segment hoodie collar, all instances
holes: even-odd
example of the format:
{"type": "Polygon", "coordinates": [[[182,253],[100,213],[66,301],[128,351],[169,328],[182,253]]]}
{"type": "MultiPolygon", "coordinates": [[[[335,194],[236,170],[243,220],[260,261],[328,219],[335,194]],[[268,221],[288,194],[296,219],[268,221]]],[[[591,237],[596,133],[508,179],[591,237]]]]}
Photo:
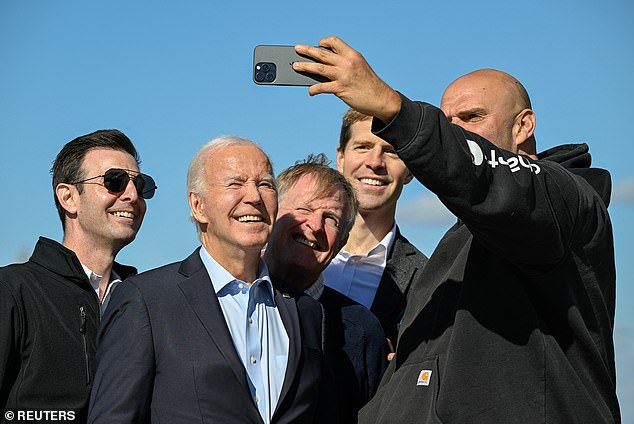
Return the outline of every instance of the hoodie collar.
{"type": "Polygon", "coordinates": [[[584,143],[580,144],[567,144],[554,147],[538,154],[538,159],[552,161],[558,163],[572,173],[581,177],[588,182],[602,199],[607,207],[610,201],[612,184],[610,175],[608,171],[600,168],[591,168],[591,156],[589,152],[589,148],[587,144],[584,143]]]}
{"type": "MultiPolygon", "coordinates": [[[[31,261],[40,265],[63,278],[78,284],[88,283],[88,279],[82,265],[74,252],[56,241],[40,236],[30,260],[31,261]]],[[[122,280],[137,273],[136,268],[119,264],[115,262],[113,268],[122,280]]]]}

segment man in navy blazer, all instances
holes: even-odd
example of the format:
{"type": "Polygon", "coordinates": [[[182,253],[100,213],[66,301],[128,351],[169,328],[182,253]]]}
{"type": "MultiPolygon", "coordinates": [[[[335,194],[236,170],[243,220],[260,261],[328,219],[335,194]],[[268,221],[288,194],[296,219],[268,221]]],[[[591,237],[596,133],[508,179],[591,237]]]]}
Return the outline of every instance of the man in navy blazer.
{"type": "Polygon", "coordinates": [[[323,363],[322,346],[322,313],[320,305],[308,296],[292,297],[272,284],[265,264],[259,254],[269,238],[277,212],[277,193],[271,164],[264,152],[253,142],[235,137],[221,137],[203,146],[193,159],[188,172],[188,197],[192,218],[197,225],[202,246],[186,259],[139,275],[124,282],[113,295],[99,333],[98,362],[89,411],[89,423],[190,423],[194,422],[245,423],[316,423],[323,363]]]}
{"type": "Polygon", "coordinates": [[[323,154],[315,156],[311,155],[305,162],[295,164],[278,175],[279,211],[277,221],[266,250],[265,259],[272,275],[288,283],[294,291],[304,292],[320,302],[325,309],[326,354],[329,381],[334,382],[333,389],[329,390],[328,410],[332,415],[330,422],[356,423],[359,410],[373,397],[387,365],[387,345],[380,321],[365,307],[329,287],[325,287],[321,273],[333,257],[346,242],[357,213],[358,205],[354,189],[343,175],[329,166],[327,158],[323,154]]]}

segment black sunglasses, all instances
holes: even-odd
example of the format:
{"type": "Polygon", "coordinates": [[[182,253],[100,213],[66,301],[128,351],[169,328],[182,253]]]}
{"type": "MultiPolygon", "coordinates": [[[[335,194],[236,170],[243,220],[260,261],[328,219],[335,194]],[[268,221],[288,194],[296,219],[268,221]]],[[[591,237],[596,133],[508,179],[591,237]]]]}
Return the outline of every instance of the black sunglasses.
{"type": "Polygon", "coordinates": [[[115,193],[119,193],[124,192],[131,178],[138,194],[145,199],[151,199],[154,195],[157,187],[153,178],[148,175],[131,170],[112,168],[107,170],[104,174],[79,181],[71,183],[73,185],[82,183],[103,185],[108,191],[115,193]],[[103,177],[103,183],[88,183],[86,182],[92,180],[103,177]],[[130,177],[130,172],[137,174],[130,177]]]}

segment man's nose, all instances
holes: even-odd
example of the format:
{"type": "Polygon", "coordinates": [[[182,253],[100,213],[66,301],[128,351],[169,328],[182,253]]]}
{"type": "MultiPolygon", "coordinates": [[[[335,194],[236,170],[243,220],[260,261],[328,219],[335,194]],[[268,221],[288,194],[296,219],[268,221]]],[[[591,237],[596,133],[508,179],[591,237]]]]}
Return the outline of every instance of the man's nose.
{"type": "Polygon", "coordinates": [[[248,203],[257,204],[262,203],[262,196],[258,187],[256,183],[247,183],[244,188],[245,190],[244,201],[248,203]]]}
{"type": "Polygon", "coordinates": [[[127,200],[131,202],[135,202],[139,200],[140,195],[137,190],[135,184],[134,186],[134,181],[131,177],[127,184],[124,191],[119,197],[123,200],[127,200]]]}
{"type": "Polygon", "coordinates": [[[370,151],[366,161],[367,165],[373,168],[379,168],[384,166],[384,162],[383,153],[381,149],[374,149],[370,151]]]}
{"type": "Polygon", "coordinates": [[[317,233],[321,231],[323,231],[323,225],[324,227],[322,216],[322,214],[314,212],[315,213],[312,213],[308,216],[306,221],[308,226],[313,233],[317,233]]]}

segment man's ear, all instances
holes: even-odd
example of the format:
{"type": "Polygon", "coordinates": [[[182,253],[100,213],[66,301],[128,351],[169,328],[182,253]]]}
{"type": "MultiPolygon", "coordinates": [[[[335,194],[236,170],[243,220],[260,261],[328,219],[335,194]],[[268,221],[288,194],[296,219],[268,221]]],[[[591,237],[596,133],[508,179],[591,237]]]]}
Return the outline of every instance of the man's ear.
{"type": "Polygon", "coordinates": [[[340,148],[342,147],[337,147],[337,156],[336,160],[337,168],[340,173],[343,173],[344,163],[344,154],[342,149],[340,148]]]}
{"type": "Polygon", "coordinates": [[[405,177],[404,179],[404,183],[402,184],[406,185],[410,183],[413,179],[413,177],[414,177],[412,173],[408,171],[408,173],[405,177]]]}
{"type": "Polygon", "coordinates": [[[74,185],[63,183],[61,183],[56,186],[55,190],[55,194],[59,202],[62,207],[68,214],[73,215],[77,213],[79,198],[79,193],[77,189],[74,185]]]}
{"type": "Polygon", "coordinates": [[[205,206],[201,197],[197,193],[190,191],[188,194],[188,200],[192,217],[200,224],[204,224],[208,223],[204,213],[205,206]]]}
{"type": "Polygon", "coordinates": [[[521,111],[516,118],[514,123],[513,132],[514,141],[519,150],[524,150],[522,145],[528,140],[532,140],[536,126],[536,120],[534,112],[529,107],[521,111]]]}
{"type": "Polygon", "coordinates": [[[337,248],[335,252],[335,255],[345,246],[349,238],[349,232],[348,235],[338,242],[338,244],[337,248]]]}

